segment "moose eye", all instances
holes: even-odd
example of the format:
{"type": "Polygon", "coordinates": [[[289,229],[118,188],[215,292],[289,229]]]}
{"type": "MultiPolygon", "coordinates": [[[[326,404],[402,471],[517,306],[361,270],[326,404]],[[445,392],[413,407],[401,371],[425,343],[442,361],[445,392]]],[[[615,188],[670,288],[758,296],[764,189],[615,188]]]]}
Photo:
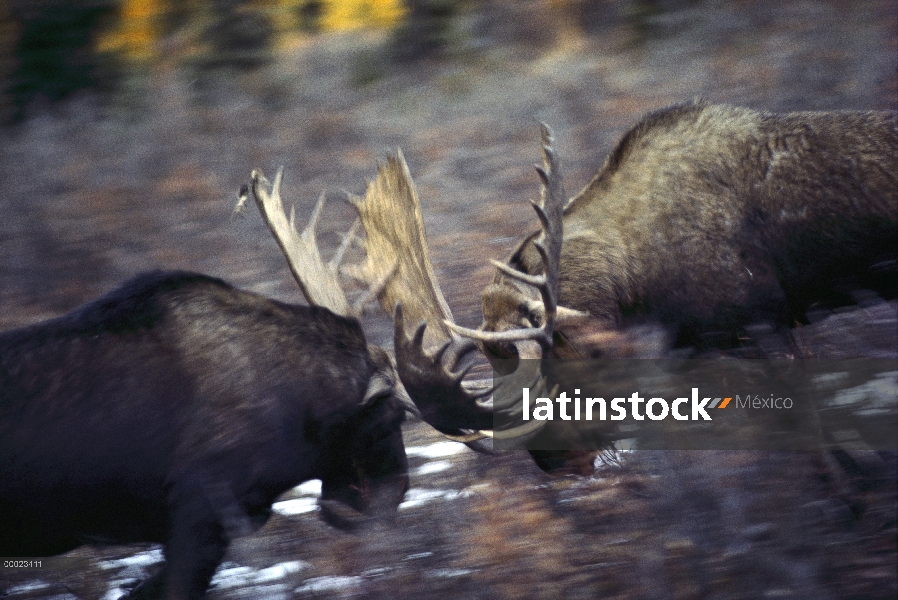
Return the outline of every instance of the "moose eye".
{"type": "Polygon", "coordinates": [[[530,309],[525,303],[518,306],[518,311],[520,319],[527,322],[530,327],[538,327],[541,322],[541,315],[539,311],[530,309]]]}

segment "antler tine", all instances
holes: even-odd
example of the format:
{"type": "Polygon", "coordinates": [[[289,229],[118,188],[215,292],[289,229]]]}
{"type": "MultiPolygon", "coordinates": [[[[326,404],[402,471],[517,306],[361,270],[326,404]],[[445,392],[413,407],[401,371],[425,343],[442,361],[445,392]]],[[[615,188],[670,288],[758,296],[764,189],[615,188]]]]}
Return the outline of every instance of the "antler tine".
{"type": "MultiPolygon", "coordinates": [[[[542,183],[540,202],[530,201],[542,226],[542,239],[537,240],[534,245],[541,257],[545,273],[538,275],[523,273],[504,263],[492,260],[492,264],[506,276],[538,289],[542,300],[543,321],[540,327],[513,329],[498,332],[469,329],[447,321],[444,325],[456,334],[488,343],[505,343],[529,340],[535,340],[545,349],[552,347],[552,337],[559,310],[557,303],[558,293],[558,278],[562,241],[562,223],[565,195],[557,155],[554,149],[554,138],[550,128],[542,122],[541,128],[543,155],[543,165],[536,168],[542,183]]],[[[584,314],[563,308],[564,317],[575,317],[584,314]]]]}
{"type": "Polygon", "coordinates": [[[545,284],[546,280],[545,275],[532,275],[519,271],[508,265],[494,259],[490,259],[491,264],[510,277],[532,286],[537,287],[545,284]]]}
{"type": "Polygon", "coordinates": [[[398,261],[394,261],[393,265],[376,281],[370,282],[365,281],[370,284],[368,289],[361,295],[353,305],[353,312],[358,315],[362,314],[364,308],[381,294],[390,280],[396,273],[399,265],[398,261]]]}
{"type": "Polygon", "coordinates": [[[539,287],[544,305],[544,328],[550,344],[557,310],[558,282],[563,233],[562,228],[564,203],[566,199],[557,154],[554,148],[554,136],[547,124],[541,122],[541,131],[543,154],[543,168],[538,169],[542,182],[541,205],[534,207],[543,227],[543,239],[537,242],[536,246],[543,260],[546,284],[539,287]]]}
{"type": "Polygon", "coordinates": [[[464,337],[485,342],[499,343],[532,340],[536,340],[542,342],[546,339],[546,331],[543,327],[535,328],[524,328],[500,331],[486,331],[464,327],[456,324],[447,320],[443,324],[453,332],[464,337]]]}
{"type": "Polygon", "coordinates": [[[290,269],[308,302],[313,305],[326,307],[338,314],[345,315],[351,314],[352,310],[340,285],[337,269],[323,261],[316,243],[315,228],[321,213],[325,199],[323,194],[319,199],[309,223],[300,235],[293,225],[293,210],[289,219],[285,213],[280,193],[280,187],[283,171],[282,166],[278,171],[270,190],[266,189],[267,180],[261,170],[256,169],[251,172],[251,188],[257,205],[263,218],[286,258],[290,269]]]}
{"type": "MultiPolygon", "coordinates": [[[[354,222],[349,231],[344,235],[340,245],[328,265],[329,268],[334,269],[338,269],[345,253],[352,244],[358,240],[357,235],[358,230],[361,225],[361,220],[357,218],[354,222]]],[[[321,194],[321,201],[324,197],[324,193],[321,194]]]]}
{"type": "Polygon", "coordinates": [[[489,438],[524,441],[526,437],[536,433],[546,422],[529,423],[522,427],[500,430],[493,430],[495,416],[493,400],[483,401],[497,390],[493,385],[473,385],[464,379],[471,367],[458,369],[459,363],[466,353],[477,348],[470,340],[454,338],[446,342],[431,354],[424,349],[426,323],[420,323],[410,336],[406,331],[402,304],[397,304],[394,313],[394,342],[397,370],[408,394],[416,404],[421,417],[450,439],[465,443],[489,438]],[[455,355],[447,359],[448,352],[455,355]]]}
{"type": "MultiPolygon", "coordinates": [[[[326,199],[326,195],[323,191],[319,196],[314,207],[308,223],[305,229],[301,232],[301,236],[309,242],[315,244],[316,242],[316,230],[326,199]]],[[[275,188],[279,190],[279,186],[282,175],[283,168],[280,168],[276,176],[275,184],[275,188]]],[[[294,225],[295,209],[295,205],[292,205],[290,223],[292,227],[294,225]]]]}

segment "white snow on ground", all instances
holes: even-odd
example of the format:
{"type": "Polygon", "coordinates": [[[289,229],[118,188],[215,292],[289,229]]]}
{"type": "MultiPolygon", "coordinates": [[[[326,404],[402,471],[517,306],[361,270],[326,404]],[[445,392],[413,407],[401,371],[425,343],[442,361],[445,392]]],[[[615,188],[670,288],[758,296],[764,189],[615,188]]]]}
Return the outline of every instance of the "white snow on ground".
{"type": "Polygon", "coordinates": [[[299,571],[307,568],[311,565],[304,561],[299,560],[280,563],[263,569],[255,569],[251,567],[243,566],[230,562],[222,563],[211,582],[211,586],[225,589],[253,585],[257,585],[274,582],[299,571]]]}
{"type": "Polygon", "coordinates": [[[317,499],[321,492],[321,480],[315,479],[303,483],[293,488],[292,493],[301,497],[291,498],[277,502],[272,505],[272,509],[275,513],[286,516],[291,516],[317,511],[317,499]]]}
{"type": "Polygon", "coordinates": [[[361,593],[364,578],[359,576],[323,576],[309,579],[300,587],[295,590],[294,593],[311,593],[315,594],[328,593],[361,593]]]}
{"type": "Polygon", "coordinates": [[[29,581],[19,585],[8,588],[5,592],[6,596],[22,595],[48,588],[51,584],[38,580],[29,581]]]}
{"type": "MultiPolygon", "coordinates": [[[[285,516],[293,516],[318,511],[317,499],[321,492],[321,480],[311,480],[301,484],[292,490],[292,495],[297,496],[274,503],[272,509],[275,513],[285,516]]],[[[443,458],[460,454],[468,449],[462,444],[449,441],[442,441],[424,446],[406,446],[406,456],[430,459],[443,458]]],[[[449,490],[421,490],[413,487],[406,493],[406,501],[401,504],[399,508],[407,508],[420,505],[436,498],[455,498],[463,493],[449,490]]],[[[452,468],[453,463],[445,460],[430,460],[412,471],[412,475],[425,475],[442,472],[452,468]]]]}
{"type": "Polygon", "coordinates": [[[411,473],[414,475],[424,475],[441,472],[450,469],[453,465],[453,463],[446,461],[430,461],[420,466],[411,473]]]}
{"type": "Polygon", "coordinates": [[[300,495],[308,495],[319,496],[321,492],[322,482],[318,479],[314,479],[302,483],[293,489],[294,492],[300,495]]]}
{"type": "Polygon", "coordinates": [[[303,497],[305,498],[295,498],[277,502],[272,505],[273,512],[285,516],[292,516],[315,511],[318,509],[317,502],[317,498],[303,497]]]}
{"type": "Polygon", "coordinates": [[[465,490],[450,490],[436,489],[410,488],[406,494],[405,501],[400,504],[399,508],[400,510],[422,505],[428,502],[438,499],[453,499],[471,496],[472,492],[465,490]]]}
{"type": "Polygon", "coordinates": [[[144,567],[163,562],[164,558],[161,547],[159,547],[119,559],[105,561],[101,561],[97,564],[103,569],[112,569],[132,567],[144,567]]]}
{"type": "Polygon", "coordinates": [[[469,449],[461,443],[449,441],[441,441],[425,446],[406,446],[406,455],[410,457],[439,458],[456,455],[469,449]]]}

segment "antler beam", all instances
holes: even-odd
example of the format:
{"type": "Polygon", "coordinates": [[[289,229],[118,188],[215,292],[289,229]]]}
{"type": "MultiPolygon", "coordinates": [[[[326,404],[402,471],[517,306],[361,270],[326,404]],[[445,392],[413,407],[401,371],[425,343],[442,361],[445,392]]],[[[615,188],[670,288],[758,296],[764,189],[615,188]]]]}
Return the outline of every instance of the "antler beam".
{"type": "MultiPolygon", "coordinates": [[[[542,322],[539,327],[524,328],[493,332],[464,328],[448,321],[444,324],[453,332],[466,337],[490,343],[505,343],[532,340],[537,341],[544,350],[551,348],[553,342],[552,337],[559,310],[557,302],[558,294],[558,277],[563,233],[562,228],[563,210],[566,198],[551,129],[543,123],[541,129],[543,156],[543,165],[535,167],[542,181],[541,201],[531,203],[542,225],[542,233],[535,246],[543,261],[544,271],[542,275],[532,275],[521,272],[503,263],[493,260],[492,264],[509,277],[537,289],[542,299],[542,322]]],[[[577,311],[562,308],[565,317],[573,317],[582,315],[577,311]]]]}

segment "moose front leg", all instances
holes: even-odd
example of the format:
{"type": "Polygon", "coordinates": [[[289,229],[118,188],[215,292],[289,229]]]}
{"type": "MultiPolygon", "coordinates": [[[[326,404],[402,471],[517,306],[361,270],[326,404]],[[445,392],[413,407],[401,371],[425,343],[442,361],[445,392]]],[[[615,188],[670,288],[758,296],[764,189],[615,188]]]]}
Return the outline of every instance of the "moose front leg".
{"type": "Polygon", "coordinates": [[[194,481],[175,484],[170,491],[169,532],[165,546],[166,563],[163,571],[134,589],[129,597],[139,599],[192,600],[201,599],[225,553],[228,543],[226,530],[207,493],[208,487],[194,481]]]}

